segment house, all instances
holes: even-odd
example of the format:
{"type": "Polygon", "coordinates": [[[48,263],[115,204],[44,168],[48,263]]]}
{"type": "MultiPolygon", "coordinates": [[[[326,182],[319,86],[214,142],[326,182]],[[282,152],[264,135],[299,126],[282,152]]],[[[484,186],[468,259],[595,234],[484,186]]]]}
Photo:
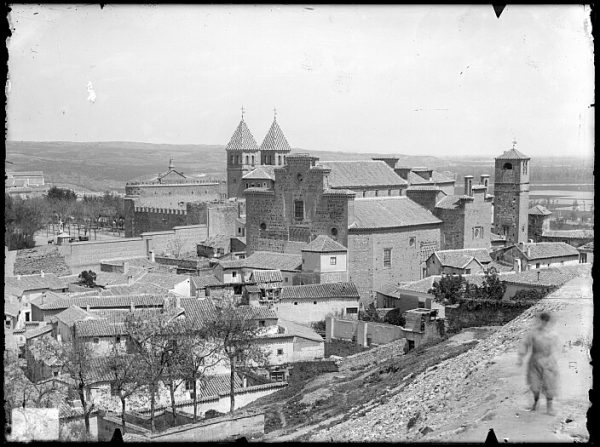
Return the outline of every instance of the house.
{"type": "Polygon", "coordinates": [[[302,258],[302,272],[300,276],[300,284],[314,284],[336,282],[348,282],[347,255],[347,248],[327,235],[319,235],[305,247],[301,248],[302,258]]]}
{"type": "Polygon", "coordinates": [[[215,268],[215,275],[219,280],[225,284],[240,284],[235,293],[241,294],[241,285],[249,282],[253,270],[280,270],[285,284],[293,284],[296,277],[301,272],[302,264],[302,255],[282,253],[258,251],[243,259],[227,261],[220,261],[215,268]]]}
{"type": "Polygon", "coordinates": [[[446,274],[460,274],[483,273],[486,267],[492,260],[486,249],[460,249],[458,250],[441,250],[435,252],[426,260],[427,276],[446,274]]]}
{"type": "Polygon", "coordinates": [[[592,264],[593,263],[594,253],[594,245],[593,241],[588,243],[587,243],[578,247],[577,250],[579,251],[580,255],[580,262],[583,263],[588,263],[592,264]]]}
{"type": "Polygon", "coordinates": [[[5,299],[4,309],[5,321],[5,325],[3,329],[11,331],[18,328],[19,319],[19,315],[21,310],[21,308],[18,304],[10,302],[5,299]]]}
{"type": "Polygon", "coordinates": [[[390,284],[380,287],[376,292],[376,307],[387,309],[400,309],[400,313],[413,309],[420,308],[424,308],[431,309],[434,296],[428,293],[432,287],[434,281],[440,277],[430,276],[421,280],[417,281],[399,284],[390,284]]]}
{"type": "Polygon", "coordinates": [[[591,264],[578,264],[573,265],[530,270],[512,274],[501,274],[500,277],[506,288],[503,299],[511,299],[518,292],[522,290],[534,290],[543,291],[552,288],[560,287],[567,282],[578,277],[591,276],[591,264]]]}
{"type": "Polygon", "coordinates": [[[210,273],[197,276],[190,276],[190,290],[191,296],[200,297],[205,297],[210,296],[211,290],[222,289],[224,285],[211,271],[210,273]]]}
{"type": "Polygon", "coordinates": [[[231,236],[225,235],[215,235],[197,244],[197,254],[199,257],[212,258],[219,258],[226,254],[231,253],[231,236]]]}
{"type": "Polygon", "coordinates": [[[563,242],[576,247],[587,243],[593,241],[594,237],[594,231],[592,230],[579,229],[573,230],[548,230],[543,230],[541,240],[543,242],[563,242]]]}
{"type": "Polygon", "coordinates": [[[69,291],[69,285],[66,280],[52,273],[42,273],[38,275],[20,275],[13,277],[5,277],[5,295],[11,296],[17,299],[23,315],[24,321],[32,321],[31,310],[31,301],[39,297],[46,292],[56,292],[61,293],[69,291]]]}
{"type": "MultiPolygon", "coordinates": [[[[260,292],[259,301],[271,302],[279,300],[281,289],[284,282],[282,274],[280,270],[253,270],[249,282],[255,284],[255,287],[259,289],[260,292]]],[[[258,305],[258,303],[253,301],[249,301],[249,304],[254,305],[258,305]]]]}
{"type": "Polygon", "coordinates": [[[494,252],[493,255],[497,261],[513,265],[515,271],[523,271],[533,269],[546,268],[554,266],[569,265],[579,263],[579,253],[576,248],[563,242],[543,242],[541,243],[527,243],[509,246],[494,252]]]}
{"type": "Polygon", "coordinates": [[[270,380],[278,382],[287,380],[294,363],[298,362],[319,360],[324,358],[324,339],[309,327],[290,321],[279,319],[278,324],[278,331],[273,333],[269,333],[260,338],[258,342],[260,347],[267,355],[268,372],[270,380]]]}
{"type": "Polygon", "coordinates": [[[548,209],[541,205],[536,205],[528,210],[528,240],[534,242],[541,242],[543,233],[545,231],[550,230],[550,216],[553,214],[548,209]]]}
{"type": "Polygon", "coordinates": [[[56,337],[58,341],[67,342],[73,338],[74,328],[76,322],[92,319],[97,319],[97,317],[90,313],[75,305],[68,306],[68,308],[51,318],[51,322],[56,325],[56,337]]]}
{"type": "Polygon", "coordinates": [[[314,322],[323,321],[328,315],[338,315],[353,318],[358,318],[359,302],[360,296],[355,285],[349,282],[331,283],[291,286],[286,286],[282,288],[279,301],[274,303],[273,308],[279,317],[284,320],[307,325],[314,322]]]}

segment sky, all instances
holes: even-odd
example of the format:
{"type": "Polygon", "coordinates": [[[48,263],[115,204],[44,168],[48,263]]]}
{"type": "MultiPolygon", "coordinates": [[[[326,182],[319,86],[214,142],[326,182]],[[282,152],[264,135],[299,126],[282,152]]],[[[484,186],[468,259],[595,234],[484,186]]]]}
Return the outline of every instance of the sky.
{"type": "Polygon", "coordinates": [[[495,156],[514,146],[529,156],[591,156],[594,150],[594,80],[593,47],[588,5],[508,5],[498,19],[490,5],[440,6],[337,6],[105,5],[13,5],[9,18],[13,33],[8,42],[7,139],[35,141],[129,141],[176,144],[226,144],[240,121],[242,105],[245,120],[259,145],[277,113],[277,120],[292,147],[313,150],[444,156],[452,155],[495,156]]]}

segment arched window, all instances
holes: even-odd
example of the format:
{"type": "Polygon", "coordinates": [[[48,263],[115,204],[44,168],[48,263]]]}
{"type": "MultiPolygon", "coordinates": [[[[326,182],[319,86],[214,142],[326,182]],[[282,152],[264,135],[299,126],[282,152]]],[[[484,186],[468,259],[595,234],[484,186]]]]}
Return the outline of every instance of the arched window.
{"type": "Polygon", "coordinates": [[[263,221],[260,225],[260,229],[264,231],[265,229],[266,231],[266,225],[263,221]]]}
{"type": "Polygon", "coordinates": [[[235,161],[234,155],[231,155],[230,157],[230,161],[232,164],[236,162],[235,161]]]}
{"type": "Polygon", "coordinates": [[[245,157],[245,164],[248,165],[249,163],[249,157],[247,154],[245,157]]]}
{"type": "Polygon", "coordinates": [[[254,155],[252,155],[251,158],[251,163],[253,167],[255,163],[254,155]]]}
{"type": "Polygon", "coordinates": [[[338,232],[337,228],[333,227],[330,231],[331,235],[335,240],[336,236],[337,238],[338,232]]]}
{"type": "Polygon", "coordinates": [[[238,164],[241,164],[242,162],[242,156],[240,155],[238,155],[237,160],[238,164]]]}
{"type": "Polygon", "coordinates": [[[282,158],[280,154],[278,157],[278,165],[281,165],[282,163],[282,158]]]}
{"type": "Polygon", "coordinates": [[[503,169],[506,170],[511,170],[513,169],[512,164],[513,163],[507,162],[503,165],[503,169]]]}

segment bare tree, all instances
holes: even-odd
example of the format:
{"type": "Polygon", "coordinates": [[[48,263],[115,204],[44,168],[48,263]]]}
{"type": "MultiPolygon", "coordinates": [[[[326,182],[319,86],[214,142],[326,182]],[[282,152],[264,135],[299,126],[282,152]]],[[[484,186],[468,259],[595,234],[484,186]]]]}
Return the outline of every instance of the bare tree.
{"type": "Polygon", "coordinates": [[[138,356],[141,369],[140,380],[149,387],[151,404],[151,431],[155,431],[155,414],[156,395],[160,382],[164,380],[167,373],[167,369],[176,348],[172,334],[172,314],[164,313],[159,313],[151,315],[136,313],[132,313],[126,318],[125,329],[134,351],[138,356]]]}
{"type": "Polygon", "coordinates": [[[167,244],[167,250],[176,258],[180,258],[185,244],[183,240],[179,237],[175,236],[169,240],[167,244]]]}
{"type": "Polygon", "coordinates": [[[138,355],[126,353],[115,339],[111,350],[107,358],[107,370],[111,376],[111,385],[116,391],[121,402],[122,411],[121,416],[123,431],[125,433],[126,425],[125,411],[126,409],[126,400],[143,386],[143,382],[140,378],[142,375],[140,369],[140,359],[138,355]]]}
{"type": "Polygon", "coordinates": [[[255,341],[262,335],[264,328],[259,327],[256,320],[252,318],[252,308],[237,307],[233,304],[224,302],[220,306],[216,306],[216,315],[213,321],[208,324],[208,328],[218,345],[221,352],[226,358],[230,371],[230,413],[234,412],[235,406],[234,384],[236,372],[245,370],[260,366],[266,363],[267,355],[255,341]]]}
{"type": "Polygon", "coordinates": [[[179,371],[184,380],[192,381],[193,391],[194,421],[197,421],[198,386],[198,381],[203,381],[207,370],[219,363],[222,359],[218,354],[220,346],[211,339],[209,329],[204,326],[199,328],[197,323],[189,319],[181,321],[180,326],[182,335],[178,341],[179,350],[182,355],[178,358],[179,371]]]}

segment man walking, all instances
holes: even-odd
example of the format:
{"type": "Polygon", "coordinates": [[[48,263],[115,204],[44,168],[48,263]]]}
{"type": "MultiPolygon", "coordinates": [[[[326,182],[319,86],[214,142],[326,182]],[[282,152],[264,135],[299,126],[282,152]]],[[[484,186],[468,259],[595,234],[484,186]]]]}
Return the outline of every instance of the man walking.
{"type": "Polygon", "coordinates": [[[557,390],[558,380],[558,367],[555,355],[555,350],[559,345],[557,336],[550,329],[549,325],[551,318],[550,314],[546,312],[539,314],[537,327],[527,335],[520,348],[518,354],[518,360],[517,365],[521,366],[523,362],[523,358],[531,349],[531,355],[529,359],[527,373],[527,382],[534,396],[534,403],[529,411],[536,411],[540,393],[545,394],[547,405],[547,414],[554,415],[552,403],[557,390]]]}

